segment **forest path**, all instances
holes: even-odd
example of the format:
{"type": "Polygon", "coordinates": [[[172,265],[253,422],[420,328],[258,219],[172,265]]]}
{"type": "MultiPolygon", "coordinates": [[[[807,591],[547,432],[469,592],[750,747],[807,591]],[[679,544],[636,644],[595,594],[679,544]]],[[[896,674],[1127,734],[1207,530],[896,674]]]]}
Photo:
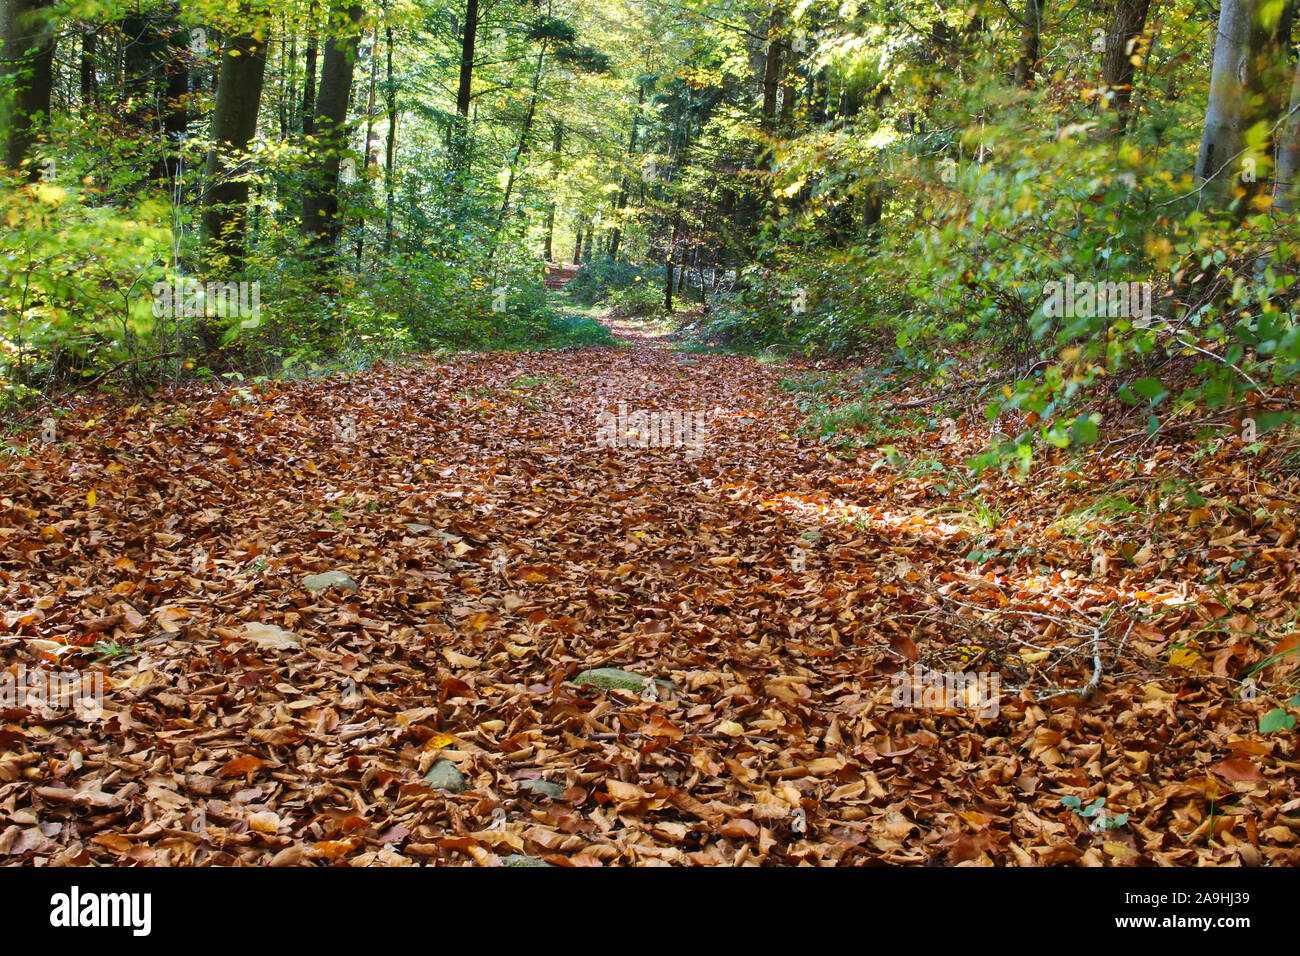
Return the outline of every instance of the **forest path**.
{"type": "MultiPolygon", "coordinates": [[[[967,554],[985,541],[957,520],[934,518],[924,488],[874,467],[876,455],[837,456],[796,430],[802,415],[779,383],[791,371],[733,356],[691,356],[652,346],[559,353],[468,354],[338,378],[191,393],[128,408],[101,403],[62,418],[57,443],[8,462],[0,490],[10,507],[0,522],[6,662],[99,668],[108,683],[102,713],[40,721],[9,711],[4,845],[12,861],[471,863],[523,855],[559,864],[949,862],[1106,862],[1237,857],[1132,826],[1099,842],[1061,804],[1062,793],[1090,793],[1103,751],[1117,801],[1148,822],[1198,806],[1205,793],[1183,783],[1211,743],[1160,696],[1143,697],[1141,685],[1049,712],[1008,686],[991,717],[942,690],[923,707],[891,705],[890,675],[917,660],[938,670],[993,668],[1009,685],[1047,665],[1015,655],[1023,638],[1055,648],[1054,681],[1081,686],[1092,671],[1087,641],[1034,617],[997,616],[1008,607],[1066,618],[1073,608],[1115,600],[1085,578],[1090,554],[1068,540],[1045,545],[1036,559],[1057,567],[1055,585],[1013,564],[987,571],[967,554]],[[576,673],[606,665],[673,682],[656,694],[573,686],[576,673]],[[659,441],[647,448],[634,440],[638,412],[659,414],[659,441]],[[695,448],[674,441],[672,424],[701,413],[695,448]],[[1163,741],[1160,763],[1145,763],[1154,740],[1163,741]]],[[[1232,770],[1266,789],[1284,785],[1274,758],[1253,756],[1232,770]]],[[[1219,741],[1241,722],[1221,705],[1219,741]]]]}

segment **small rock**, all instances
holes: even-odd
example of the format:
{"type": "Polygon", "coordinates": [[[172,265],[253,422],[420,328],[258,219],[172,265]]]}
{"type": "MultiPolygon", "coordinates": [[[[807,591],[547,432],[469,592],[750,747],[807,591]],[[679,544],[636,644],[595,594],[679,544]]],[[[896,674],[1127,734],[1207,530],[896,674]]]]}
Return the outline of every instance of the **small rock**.
{"type": "Polygon", "coordinates": [[[359,591],[359,585],[352,577],[341,571],[329,571],[319,574],[309,575],[303,579],[302,584],[308,591],[313,592],[321,591],[333,587],[348,591],[359,591]]]}
{"type": "Polygon", "coordinates": [[[466,780],[464,776],[452,762],[446,759],[439,759],[430,768],[423,779],[431,788],[442,790],[452,793],[462,793],[466,788],[466,780]]]}
{"type": "Polygon", "coordinates": [[[409,531],[413,533],[420,533],[435,530],[433,526],[413,522],[411,523],[404,523],[404,527],[409,531]]]}
{"type": "Polygon", "coordinates": [[[563,795],[566,789],[559,783],[537,779],[519,781],[518,789],[529,791],[537,795],[544,796],[553,800],[559,800],[563,795]]]}
{"type": "Polygon", "coordinates": [[[553,867],[554,865],[543,860],[519,854],[512,854],[501,857],[501,861],[505,867],[553,867]]]}

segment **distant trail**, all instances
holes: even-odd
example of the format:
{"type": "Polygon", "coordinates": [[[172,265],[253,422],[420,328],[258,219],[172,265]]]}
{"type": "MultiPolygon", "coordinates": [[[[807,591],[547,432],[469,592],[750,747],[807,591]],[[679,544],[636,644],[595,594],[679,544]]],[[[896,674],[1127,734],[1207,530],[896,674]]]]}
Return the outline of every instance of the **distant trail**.
{"type": "Polygon", "coordinates": [[[545,276],[544,281],[548,290],[557,291],[578,275],[581,269],[581,265],[575,265],[570,263],[548,262],[545,266],[545,276]]]}

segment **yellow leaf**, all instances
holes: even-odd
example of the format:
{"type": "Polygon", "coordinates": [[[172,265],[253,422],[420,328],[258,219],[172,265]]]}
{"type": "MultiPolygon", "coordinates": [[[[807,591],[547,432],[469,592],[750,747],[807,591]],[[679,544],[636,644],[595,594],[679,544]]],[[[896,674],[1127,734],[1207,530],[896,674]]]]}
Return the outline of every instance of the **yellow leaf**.
{"type": "Polygon", "coordinates": [[[744,729],[742,725],[733,721],[722,721],[717,725],[716,732],[729,736],[735,737],[743,735],[744,729]]]}
{"type": "Polygon", "coordinates": [[[92,489],[87,492],[86,497],[87,506],[91,508],[95,507],[97,499],[97,495],[95,489],[92,489]]]}

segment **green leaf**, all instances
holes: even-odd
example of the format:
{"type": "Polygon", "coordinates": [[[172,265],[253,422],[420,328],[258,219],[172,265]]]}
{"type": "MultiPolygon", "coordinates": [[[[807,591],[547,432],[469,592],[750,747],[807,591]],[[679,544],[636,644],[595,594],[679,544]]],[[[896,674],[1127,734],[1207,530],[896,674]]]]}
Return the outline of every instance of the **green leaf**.
{"type": "Polygon", "coordinates": [[[1075,423],[1073,429],[1073,433],[1075,441],[1081,444],[1093,444],[1098,440],[1099,434],[1097,424],[1087,417],[1081,417],[1075,423]]]}
{"type": "Polygon", "coordinates": [[[1268,733],[1291,730],[1296,725],[1296,718],[1282,708],[1275,708],[1263,716],[1259,722],[1259,733],[1268,733]]]}
{"type": "Polygon", "coordinates": [[[1166,397],[1169,393],[1158,379],[1149,377],[1140,379],[1133,384],[1133,391],[1147,399],[1153,407],[1166,397]]]}

